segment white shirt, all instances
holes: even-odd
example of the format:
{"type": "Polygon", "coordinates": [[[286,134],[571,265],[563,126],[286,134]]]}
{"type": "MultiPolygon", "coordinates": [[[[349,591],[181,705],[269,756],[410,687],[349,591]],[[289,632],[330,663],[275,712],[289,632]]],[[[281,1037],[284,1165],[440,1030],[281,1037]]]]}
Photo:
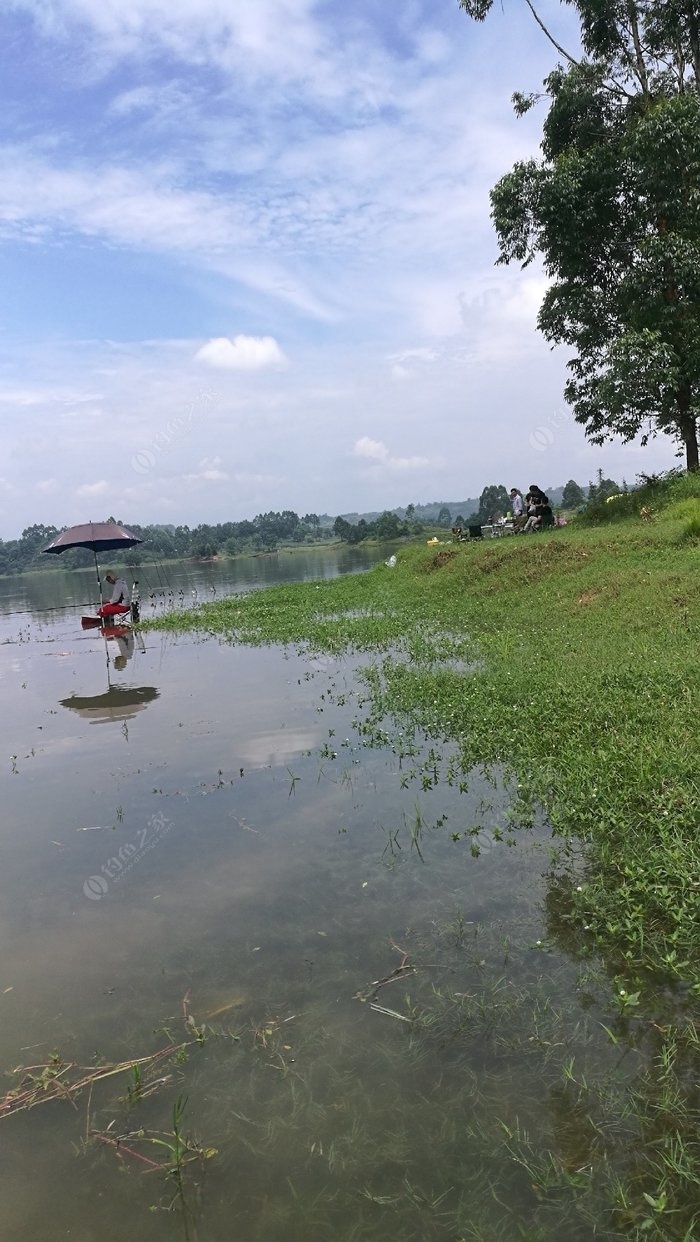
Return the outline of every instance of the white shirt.
{"type": "Polygon", "coordinates": [[[122,604],[129,605],[131,602],[130,592],[126,582],[123,578],[119,577],[114,584],[110,604],[122,604]]]}
{"type": "Polygon", "coordinates": [[[514,517],[518,517],[522,515],[523,511],[523,503],[521,495],[519,493],[512,497],[512,508],[514,517]]]}

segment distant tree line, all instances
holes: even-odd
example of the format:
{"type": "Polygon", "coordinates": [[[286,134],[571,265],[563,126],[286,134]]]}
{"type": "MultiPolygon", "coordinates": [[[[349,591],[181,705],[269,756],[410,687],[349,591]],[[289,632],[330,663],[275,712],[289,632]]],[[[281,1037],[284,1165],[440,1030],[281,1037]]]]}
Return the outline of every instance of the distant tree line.
{"type": "MultiPolygon", "coordinates": [[[[213,525],[201,524],[192,529],[186,525],[141,525],[118,521],[143,540],[143,544],[130,549],[125,553],[117,551],[100,554],[100,564],[123,563],[135,566],[144,560],[199,559],[264,551],[273,551],[281,544],[298,544],[313,543],[331,536],[330,527],[323,528],[321,518],[316,513],[307,513],[302,517],[290,510],[258,514],[254,519],[213,525]]],[[[25,529],[18,540],[0,541],[0,574],[11,574],[30,569],[60,568],[79,568],[92,564],[92,553],[79,549],[71,549],[56,557],[42,555],[43,551],[60,532],[57,526],[36,524],[25,529]]]]}
{"type": "Polygon", "coordinates": [[[341,516],[337,517],[333,525],[333,531],[342,540],[352,546],[370,538],[382,541],[388,541],[422,533],[423,525],[413,518],[414,506],[408,505],[406,512],[406,517],[402,519],[393,511],[384,511],[376,520],[368,521],[361,517],[357,523],[352,523],[341,516]]]}
{"type": "MultiPolygon", "coordinates": [[[[353,546],[369,539],[385,541],[420,535],[427,525],[443,529],[488,523],[492,518],[505,515],[511,508],[509,492],[503,484],[492,484],[484,488],[478,501],[463,502],[462,509],[478,503],[478,508],[465,514],[445,504],[419,505],[409,504],[405,507],[352,521],[347,518],[307,513],[302,516],[291,510],[264,512],[249,520],[195,526],[158,524],[145,526],[118,520],[142,540],[143,544],[123,552],[104,553],[99,557],[102,564],[126,564],[136,566],[145,560],[203,559],[276,550],[281,545],[313,544],[335,537],[353,546]]],[[[19,540],[0,541],[0,575],[53,567],[80,568],[92,564],[92,554],[80,549],[68,550],[58,558],[43,556],[43,551],[60,532],[57,526],[36,524],[23,530],[19,540]]],[[[629,488],[605,478],[599,470],[597,479],[585,491],[572,479],[562,488],[550,489],[549,496],[554,505],[573,511],[629,488]]]]}

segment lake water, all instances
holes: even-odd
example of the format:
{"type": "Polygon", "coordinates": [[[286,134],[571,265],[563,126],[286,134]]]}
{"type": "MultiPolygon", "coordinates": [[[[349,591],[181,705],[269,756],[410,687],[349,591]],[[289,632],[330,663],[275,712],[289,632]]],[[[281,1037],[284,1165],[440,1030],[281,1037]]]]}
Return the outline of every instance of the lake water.
{"type": "MultiPolygon", "coordinates": [[[[0,683],[2,687],[0,929],[0,1070],[33,1065],[36,1081],[69,1063],[65,1083],[91,1078],[99,1066],[144,1058],[173,1045],[188,1045],[140,1074],[123,1073],[44,1102],[0,1118],[2,1242],[86,1242],[383,1240],[591,1238],[591,1223],[569,1213],[569,1199],[548,1201],[502,1136],[527,1131],[563,1162],[586,1163],[590,1136],[551,1058],[561,1019],[554,999],[575,987],[579,966],[551,938],[550,834],[544,828],[509,838],[505,796],[476,775],[465,792],[445,776],[446,748],[421,739],[401,758],[402,741],[368,747],[358,731],[363,697],[354,659],[315,658],[275,647],[247,649],[208,639],[146,634],[120,670],[101,635],[80,629],[79,617],[93,596],[94,575],[53,573],[0,580],[0,683]],[[180,1098],[189,1150],[180,1185],[161,1167],[172,1162],[174,1103],[180,1098]]],[[[140,572],[144,615],[189,601],[297,578],[324,577],[370,567],[380,552],[345,549],[140,572]]],[[[604,1041],[581,1026],[575,1052],[605,1058],[604,1041]]]]}

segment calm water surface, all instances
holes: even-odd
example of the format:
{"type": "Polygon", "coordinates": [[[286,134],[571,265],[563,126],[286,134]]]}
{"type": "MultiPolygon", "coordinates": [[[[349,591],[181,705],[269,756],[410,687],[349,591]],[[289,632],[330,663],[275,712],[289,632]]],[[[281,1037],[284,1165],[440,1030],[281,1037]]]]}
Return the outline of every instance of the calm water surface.
{"type": "MultiPolygon", "coordinates": [[[[245,649],[209,640],[146,635],[120,671],[100,635],[80,630],[79,615],[92,597],[92,575],[55,573],[0,581],[0,684],[2,688],[0,930],[0,1069],[46,1064],[54,1052],[85,1067],[146,1056],[171,1043],[191,1042],[185,1053],[158,1068],[164,1083],[148,1099],[126,1101],[129,1075],[110,1079],[79,1095],[0,1119],[3,1242],[222,1240],[394,1239],[551,1237],[529,1179],[490,1137],[500,1118],[532,1126],[551,1144],[566,1144],[569,1105],[510,1036],[525,988],[543,1004],[543,1031],[552,993],[575,967],[536,945],[545,935],[547,833],[492,847],[491,828],[503,822],[503,799],[477,778],[465,794],[455,785],[431,782],[429,750],[402,761],[393,747],[361,747],[353,721],[362,713],[354,660],[315,659],[277,648],[245,649]],[[172,1132],[172,1106],[185,1098],[184,1133],[214,1155],[185,1169],[186,1214],[172,1181],[132,1152],[161,1163],[169,1154],[145,1139],[172,1132]],[[515,1219],[542,1231],[516,1234],[515,1219]]],[[[142,575],[144,612],[285,579],[326,576],[367,567],[379,554],[344,551],[251,560],[142,575]]],[[[567,1237],[592,1237],[573,1223],[567,1237]]]]}

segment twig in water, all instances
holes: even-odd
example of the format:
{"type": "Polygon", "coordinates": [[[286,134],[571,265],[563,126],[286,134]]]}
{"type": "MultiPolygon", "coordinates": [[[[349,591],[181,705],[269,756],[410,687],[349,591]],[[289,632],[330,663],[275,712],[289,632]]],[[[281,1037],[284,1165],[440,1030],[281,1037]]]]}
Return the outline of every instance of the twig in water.
{"type": "Polygon", "coordinates": [[[401,1014],[395,1011],[379,1005],[375,1003],[371,1003],[370,1008],[375,1011],[405,1022],[410,1022],[411,1018],[401,1014]]]}

